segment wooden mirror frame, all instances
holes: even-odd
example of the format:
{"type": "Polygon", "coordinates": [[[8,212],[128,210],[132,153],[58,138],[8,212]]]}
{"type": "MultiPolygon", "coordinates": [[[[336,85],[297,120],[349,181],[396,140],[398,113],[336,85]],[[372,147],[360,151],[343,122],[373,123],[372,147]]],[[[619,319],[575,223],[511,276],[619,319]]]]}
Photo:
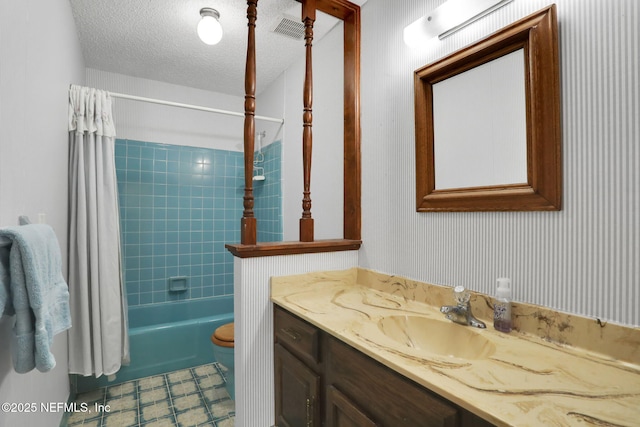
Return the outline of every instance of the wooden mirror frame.
{"type": "Polygon", "coordinates": [[[556,8],[554,4],[506,27],[476,43],[415,71],[416,187],[417,211],[516,211],[561,210],[562,185],[559,56],[556,8]],[[524,49],[525,67],[527,163],[527,183],[435,190],[434,128],[433,107],[433,85],[441,81],[500,57],[519,49],[524,49]]]}

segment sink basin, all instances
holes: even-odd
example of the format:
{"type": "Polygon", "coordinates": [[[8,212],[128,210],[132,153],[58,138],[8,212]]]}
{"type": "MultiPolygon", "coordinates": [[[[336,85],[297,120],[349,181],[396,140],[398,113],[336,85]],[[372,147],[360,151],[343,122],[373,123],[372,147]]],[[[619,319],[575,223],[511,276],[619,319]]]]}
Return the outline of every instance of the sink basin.
{"type": "Polygon", "coordinates": [[[490,357],[496,350],[495,345],[483,336],[479,331],[471,327],[420,316],[399,316],[388,316],[379,321],[378,326],[383,334],[406,347],[422,352],[434,355],[453,357],[463,359],[484,359],[490,357]]]}

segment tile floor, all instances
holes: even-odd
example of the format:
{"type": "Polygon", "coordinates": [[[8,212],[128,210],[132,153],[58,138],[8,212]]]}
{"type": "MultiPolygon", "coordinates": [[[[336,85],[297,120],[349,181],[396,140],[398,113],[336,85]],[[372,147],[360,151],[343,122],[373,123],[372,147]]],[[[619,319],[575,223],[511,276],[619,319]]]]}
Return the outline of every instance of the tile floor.
{"type": "Polygon", "coordinates": [[[88,410],[72,412],[67,421],[67,427],[234,427],[235,407],[224,386],[224,378],[221,370],[217,363],[213,363],[132,381],[79,394],[76,401],[79,408],[83,402],[88,410]],[[102,410],[105,406],[98,405],[109,405],[109,411],[102,410]]]}

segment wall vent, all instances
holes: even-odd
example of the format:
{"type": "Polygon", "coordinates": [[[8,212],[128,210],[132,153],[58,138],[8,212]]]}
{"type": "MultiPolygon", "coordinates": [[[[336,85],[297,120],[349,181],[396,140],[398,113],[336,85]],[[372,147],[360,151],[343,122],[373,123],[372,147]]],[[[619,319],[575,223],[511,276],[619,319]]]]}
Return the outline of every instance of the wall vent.
{"type": "Polygon", "coordinates": [[[274,24],[271,28],[271,31],[278,34],[297,40],[300,40],[304,38],[305,30],[304,23],[294,17],[290,15],[282,14],[284,15],[280,15],[274,24]]]}

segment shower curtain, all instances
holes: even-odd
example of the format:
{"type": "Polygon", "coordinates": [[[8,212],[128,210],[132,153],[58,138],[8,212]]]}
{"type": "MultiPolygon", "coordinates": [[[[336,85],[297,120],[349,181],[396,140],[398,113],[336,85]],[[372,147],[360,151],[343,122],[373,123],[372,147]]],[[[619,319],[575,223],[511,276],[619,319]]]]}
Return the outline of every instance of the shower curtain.
{"type": "Polygon", "coordinates": [[[112,116],[110,95],[105,91],[72,85],[69,92],[69,266],[69,285],[72,321],[73,325],[69,332],[69,373],[100,376],[113,374],[129,362],[129,351],[126,303],[121,271],[119,216],[114,158],[115,130],[112,116]]]}

